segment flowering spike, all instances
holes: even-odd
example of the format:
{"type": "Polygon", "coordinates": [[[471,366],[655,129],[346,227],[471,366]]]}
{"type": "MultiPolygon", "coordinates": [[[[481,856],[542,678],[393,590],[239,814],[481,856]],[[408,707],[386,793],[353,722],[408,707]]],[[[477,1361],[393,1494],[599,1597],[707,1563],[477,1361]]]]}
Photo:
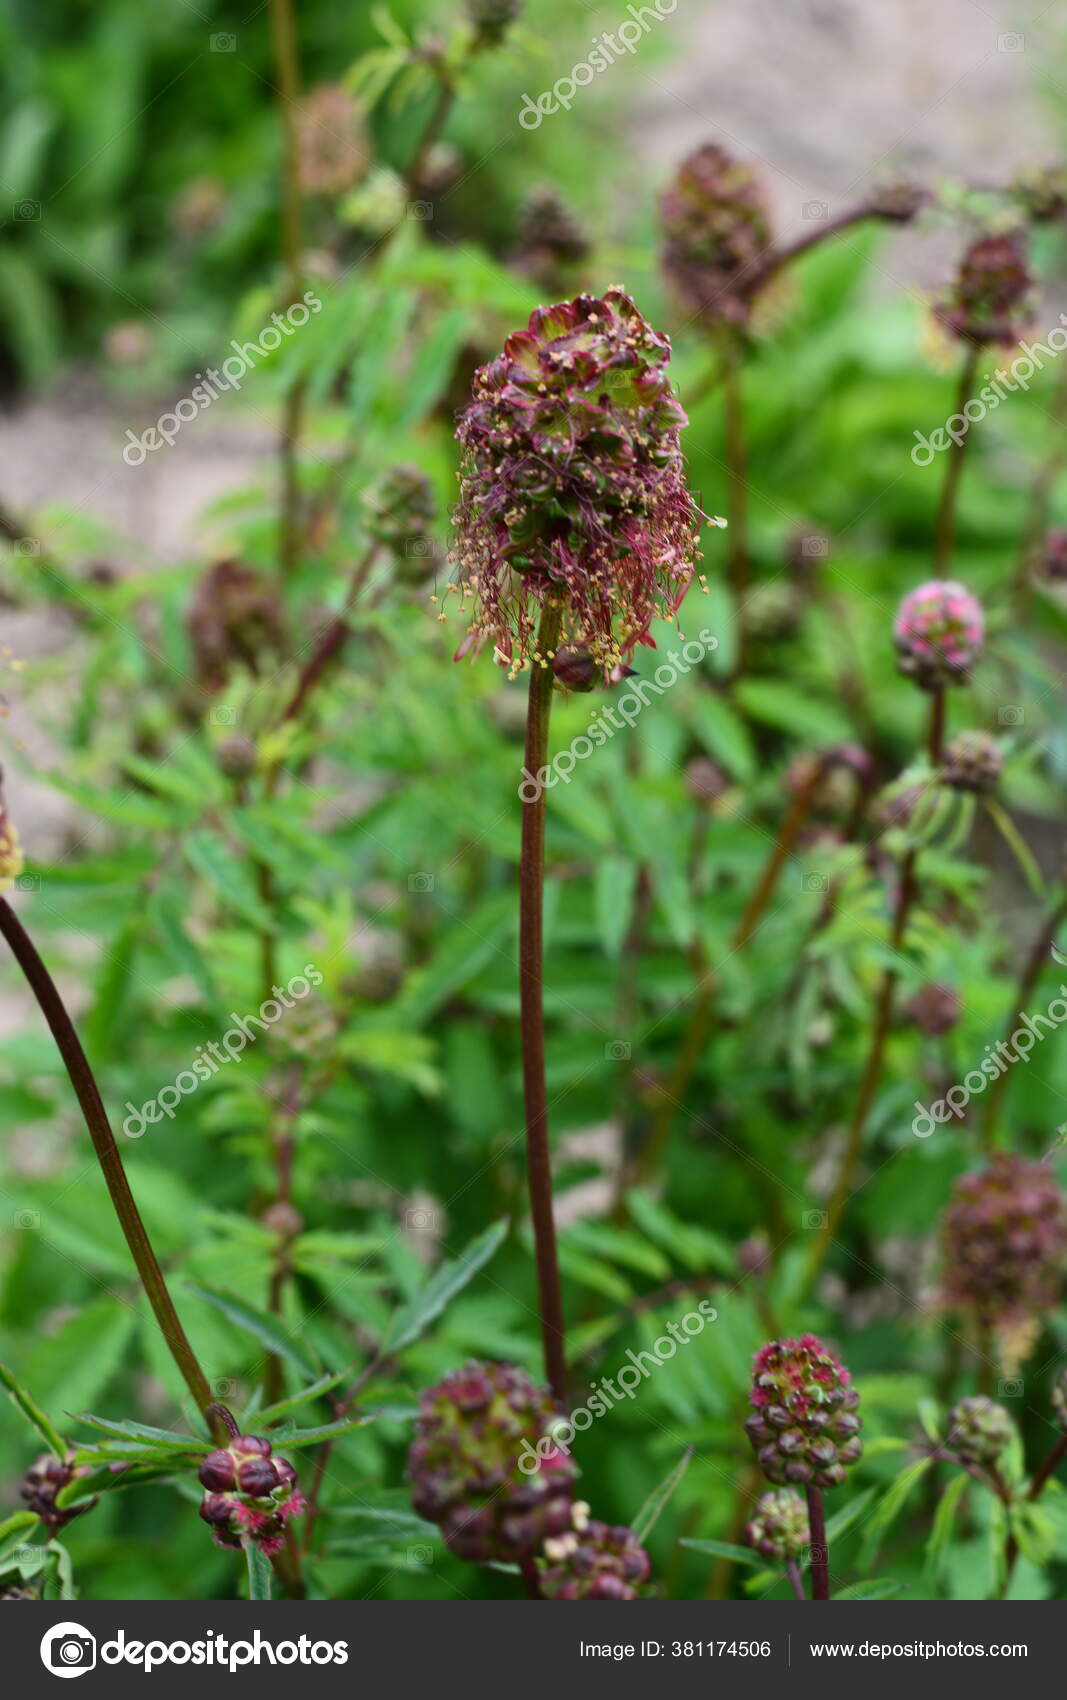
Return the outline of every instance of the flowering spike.
{"type": "Polygon", "coordinates": [[[227,1446],[205,1455],[199,1467],[199,1481],[206,1491],[200,1507],[200,1517],[211,1527],[214,1540],[219,1546],[239,1548],[243,1539],[252,1538],[268,1558],[281,1550],[285,1543],[285,1523],[305,1509],[305,1501],[296,1486],[296,1472],[288,1459],[274,1456],[271,1443],[263,1437],[233,1433],[227,1446]]]}
{"type": "Polygon", "coordinates": [[[543,1598],[558,1600],[602,1600],[631,1601],[638,1598],[640,1586],[648,1580],[650,1569],[648,1556],[631,1528],[583,1519],[578,1530],[545,1541],[545,1556],[552,1561],[540,1577],[543,1598]]]}
{"type": "Polygon", "coordinates": [[[463,452],[453,554],[462,598],[473,602],[473,623],[456,657],[476,652],[489,640],[500,664],[516,672],[536,658],[536,631],[542,606],[551,599],[561,608],[561,645],[585,646],[607,680],[639,643],[651,643],[647,631],[654,617],[675,615],[691,580],[700,514],[686,486],[679,433],[687,418],[672,397],[667,371],[670,347],[619,288],[598,299],[587,295],[533,312],[527,329],[509,336],[501,356],[475,373],[472,399],[456,430],[463,452]]]}
{"type": "Polygon", "coordinates": [[[764,1558],[781,1563],[797,1559],[810,1542],[809,1514],[805,1502],[794,1488],[785,1487],[763,1493],[757,1501],[752,1517],[745,1530],[745,1541],[764,1558]]]}
{"type": "Polygon", "coordinates": [[[1009,1413],[985,1395],[962,1398],[949,1412],[946,1439],[947,1446],[964,1464],[994,1465],[1012,1440],[1015,1431],[1009,1413]]]}
{"type": "Polygon", "coordinates": [[[998,343],[1010,347],[1021,336],[1031,304],[1031,285],[1022,238],[1017,234],[1007,233],[981,236],[964,252],[954,283],[935,309],[936,318],[952,335],[971,344],[998,343]]]}
{"type": "Polygon", "coordinates": [[[968,792],[983,793],[995,790],[1003,768],[1003,755],[1000,744],[992,735],[980,730],[971,730],[957,733],[945,748],[942,759],[942,774],[946,783],[954,789],[968,792]]]}

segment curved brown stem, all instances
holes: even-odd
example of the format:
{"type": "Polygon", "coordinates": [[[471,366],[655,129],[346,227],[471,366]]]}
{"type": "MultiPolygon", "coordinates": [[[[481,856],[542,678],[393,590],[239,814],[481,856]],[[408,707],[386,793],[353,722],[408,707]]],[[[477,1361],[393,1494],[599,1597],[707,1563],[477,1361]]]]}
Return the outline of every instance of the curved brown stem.
{"type": "MultiPolygon", "coordinates": [[[[555,1228],[548,1122],[543,1005],[543,901],[546,792],[539,784],[532,799],[523,799],[520,872],[520,1006],[526,1129],[527,1174],[535,1247],[543,1350],[547,1379],[557,1400],[566,1403],[565,1334],[555,1228]]],[[[546,765],[554,674],[551,662],[559,639],[561,607],[549,601],[543,608],[530,678],[525,747],[525,772],[536,777],[546,765]]]]}
{"type": "Polygon", "coordinates": [[[62,998],[38,952],[7,900],[0,896],[0,928],[50,1028],[80,1106],[109,1193],[145,1292],[170,1353],[196,1404],[217,1438],[225,1438],[226,1427],[215,1406],[214,1396],[179,1319],[130,1187],[112,1129],[90,1066],[62,998]]]}

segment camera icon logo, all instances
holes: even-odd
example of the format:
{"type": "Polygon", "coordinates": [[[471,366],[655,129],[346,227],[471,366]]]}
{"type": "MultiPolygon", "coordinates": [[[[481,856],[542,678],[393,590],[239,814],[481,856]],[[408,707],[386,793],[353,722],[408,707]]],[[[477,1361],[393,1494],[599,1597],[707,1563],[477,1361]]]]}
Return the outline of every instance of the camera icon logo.
{"type": "Polygon", "coordinates": [[[220,704],[213,708],[210,713],[210,720],[217,725],[228,726],[236,723],[237,715],[236,710],[232,705],[220,704]]]}
{"type": "Polygon", "coordinates": [[[1003,726],[1018,726],[1024,723],[1024,710],[1021,704],[1007,704],[998,707],[996,717],[999,724],[1003,726]]]}
{"type": "Polygon", "coordinates": [[[96,1666],[96,1639],[89,1631],[77,1623],[65,1622],[53,1626],[43,1637],[40,1650],[42,1662],[49,1671],[61,1678],[79,1677],[96,1666]]]}
{"type": "Polygon", "coordinates": [[[17,540],[14,547],[14,552],[16,556],[24,558],[40,556],[41,547],[39,539],[24,537],[17,540]]]}
{"type": "Polygon", "coordinates": [[[810,201],[803,204],[802,215],[805,220],[821,221],[828,217],[828,204],[820,201],[810,201]]]}
{"type": "Polygon", "coordinates": [[[827,1227],[828,1214],[825,1210],[817,1209],[812,1209],[803,1213],[802,1224],[805,1229],[812,1230],[817,1230],[827,1227]]]}
{"type": "Polygon", "coordinates": [[[432,540],[423,536],[405,538],[404,551],[406,557],[420,559],[433,557],[434,549],[432,540]]]}
{"type": "Polygon", "coordinates": [[[433,208],[432,203],[425,201],[414,201],[409,204],[408,211],[411,218],[421,221],[430,221],[433,217],[433,208]]]}
{"type": "Polygon", "coordinates": [[[609,1061],[618,1061],[631,1059],[631,1046],[629,1042],[618,1040],[608,1042],[605,1046],[605,1059],[609,1061]]]}
{"type": "Polygon", "coordinates": [[[408,890],[412,893],[432,893],[435,888],[435,875],[425,872],[416,872],[408,876],[408,890]]]}
{"type": "Polygon", "coordinates": [[[210,39],[210,51],[218,53],[231,53],[236,51],[237,43],[237,36],[231,32],[220,32],[212,35],[210,39]]]}
{"type": "Polygon", "coordinates": [[[802,539],[801,548],[801,555],[805,558],[824,558],[828,556],[829,550],[829,540],[826,536],[819,534],[808,534],[802,539]]]}
{"type": "Polygon", "coordinates": [[[1022,1397],[1024,1393],[1024,1382],[1022,1378],[1004,1378],[997,1381],[997,1396],[1001,1398],[1015,1398],[1022,1397]]]}
{"type": "Polygon", "coordinates": [[[1005,53],[1019,53],[1025,51],[1025,39],[1022,34],[1013,32],[1003,34],[998,37],[998,51],[1005,53]]]}
{"type": "Polygon", "coordinates": [[[31,1209],[24,1209],[15,1212],[13,1219],[13,1225],[17,1230],[28,1231],[36,1230],[40,1227],[41,1215],[39,1211],[31,1209]]]}
{"type": "Polygon", "coordinates": [[[826,875],[814,872],[804,874],[802,883],[804,891],[810,893],[818,892],[823,893],[828,890],[828,879],[826,875]]]}
{"type": "Polygon", "coordinates": [[[13,217],[19,221],[39,221],[42,213],[42,203],[28,199],[15,203],[13,210],[13,217]]]}

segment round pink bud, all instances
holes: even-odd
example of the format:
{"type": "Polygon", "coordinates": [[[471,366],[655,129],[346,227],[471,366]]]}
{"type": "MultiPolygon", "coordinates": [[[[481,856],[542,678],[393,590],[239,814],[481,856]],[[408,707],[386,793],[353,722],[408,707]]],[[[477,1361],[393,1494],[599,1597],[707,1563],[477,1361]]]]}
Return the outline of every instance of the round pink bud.
{"type": "Polygon", "coordinates": [[[984,617],[980,602],[962,585],[952,580],[933,580],[920,585],[903,599],[894,623],[894,637],[898,653],[900,670],[925,689],[938,689],[950,683],[963,684],[981,652],[984,638],[984,617]]]}

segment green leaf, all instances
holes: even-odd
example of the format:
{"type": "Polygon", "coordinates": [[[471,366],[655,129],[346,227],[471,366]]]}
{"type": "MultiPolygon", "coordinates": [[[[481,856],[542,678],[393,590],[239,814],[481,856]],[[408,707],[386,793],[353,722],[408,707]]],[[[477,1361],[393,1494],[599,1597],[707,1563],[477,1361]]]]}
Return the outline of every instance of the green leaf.
{"type": "Polygon", "coordinates": [[[508,1229],[507,1221],[501,1220],[491,1226],[473,1240],[456,1260],[443,1264],[410,1302],[393,1318],[380,1351],[380,1356],[393,1355],[417,1339],[444,1310],[450,1301],[494,1255],[506,1236],[508,1229]]]}
{"type": "Polygon", "coordinates": [[[87,1405],[105,1388],[126,1358],[127,1350],[136,1322],[136,1312],[132,1306],[106,1298],[90,1302],[52,1335],[42,1340],[31,1350],[26,1365],[26,1380],[41,1390],[43,1398],[49,1402],[62,1400],[77,1408],[87,1405]]]}
{"type": "Polygon", "coordinates": [[[628,931],[633,911],[633,902],[638,872],[636,862],[608,855],[597,862],[594,891],[597,930],[602,947],[608,956],[618,956],[628,931]]]}
{"type": "Polygon", "coordinates": [[[902,1591],[905,1584],[889,1578],[872,1578],[857,1582],[830,1595],[832,1600],[877,1600],[890,1598],[902,1591]]]}
{"type": "MultiPolygon", "coordinates": [[[[35,1526],[40,1521],[34,1512],[27,1511],[16,1511],[0,1523],[0,1542],[5,1541],[35,1526]]],[[[0,1552],[0,1569],[3,1569],[3,1554],[0,1552]]]]}
{"type": "Polygon", "coordinates": [[[30,1394],[16,1379],[8,1367],[0,1361],[0,1381],[7,1390],[14,1404],[37,1430],[52,1453],[59,1458],[63,1458],[67,1450],[67,1444],[47,1416],[35,1402],[30,1394]]]}
{"type": "Polygon", "coordinates": [[[256,1421],[264,1425],[274,1422],[281,1416],[292,1410],[325,1394],[353,1375],[355,1371],[350,1365],[342,1370],[325,1375],[300,1391],[256,1412],[256,1421]]]}
{"type": "Polygon", "coordinates": [[[749,1548],[715,1540],[702,1540],[685,1538],[678,1543],[684,1547],[712,1557],[724,1558],[742,1565],[752,1567],[761,1566],[764,1562],[761,1556],[749,1548]]]}
{"type": "Polygon", "coordinates": [[[101,1418],[87,1412],[79,1413],[77,1420],[87,1425],[100,1429],[109,1435],[136,1440],[182,1452],[208,1452],[214,1447],[211,1441],[173,1431],[156,1428],[125,1419],[115,1420],[101,1418]]]}
{"type": "Polygon", "coordinates": [[[632,1521],[632,1529],[638,1541],[642,1544],[676,1490],[687,1470],[694,1454],[694,1449],[691,1445],[684,1452],[678,1462],[665,1478],[648,1496],[632,1521]]]}
{"type": "Polygon", "coordinates": [[[186,1287],[198,1297],[218,1310],[237,1328],[251,1335],[270,1353],[291,1363],[304,1375],[316,1376],[318,1368],[300,1343],[287,1332],[280,1318],[256,1309],[234,1295],[189,1281],[186,1287]]]}
{"type": "Polygon", "coordinates": [[[868,1506],[877,1494],[877,1488],[871,1487],[860,1493],[826,1521],[826,1541],[831,1545],[841,1538],[863,1519],[868,1506]]]}
{"type": "Polygon", "coordinates": [[[946,1557],[957,1513],[970,1480],[966,1474],[961,1473],[953,1477],[947,1485],[939,1501],[925,1548],[925,1566],[927,1575],[935,1579],[940,1573],[946,1557]]]}
{"type": "Polygon", "coordinates": [[[924,1457],[906,1468],[890,1486],[870,1520],[864,1547],[864,1562],[870,1562],[876,1555],[890,1527],[902,1509],[909,1494],[930,1467],[933,1461],[931,1457],[924,1457]]]}
{"type": "Polygon", "coordinates": [[[270,1563],[254,1540],[244,1540],[247,1564],[249,1600],[271,1601],[272,1596],[272,1572],[270,1563]]]}
{"type": "Polygon", "coordinates": [[[256,894],[249,871],[214,834],[205,829],[188,834],[183,847],[186,858],[195,871],[213,886],[228,908],[259,930],[275,931],[274,917],[263,905],[256,894]]]}
{"type": "Polygon", "coordinates": [[[272,1444],[282,1448],[299,1448],[315,1445],[363,1427],[376,1420],[377,1412],[370,1412],[365,1415],[348,1417],[312,1428],[287,1430],[283,1425],[271,1433],[272,1444]]]}
{"type": "Polygon", "coordinates": [[[687,714],[695,734],[707,753],[737,781],[750,782],[756,776],[757,764],[755,749],[746,726],[725,698],[708,693],[692,697],[687,706],[687,714]]]}

